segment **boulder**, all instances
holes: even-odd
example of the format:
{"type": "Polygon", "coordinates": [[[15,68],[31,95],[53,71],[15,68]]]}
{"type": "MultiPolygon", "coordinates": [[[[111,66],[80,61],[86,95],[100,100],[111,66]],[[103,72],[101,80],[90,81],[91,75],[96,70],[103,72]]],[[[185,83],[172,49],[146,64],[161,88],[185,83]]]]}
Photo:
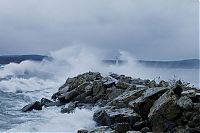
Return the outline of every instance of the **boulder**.
{"type": "Polygon", "coordinates": [[[99,80],[95,81],[93,83],[92,93],[93,91],[92,95],[95,102],[104,96],[105,92],[106,92],[106,88],[104,87],[102,82],[99,80]]]}
{"type": "Polygon", "coordinates": [[[72,102],[68,104],[67,107],[61,108],[61,113],[73,113],[75,109],[77,106],[77,102],[72,103],[74,102],[72,102]]]}
{"type": "Polygon", "coordinates": [[[115,131],[108,126],[99,126],[101,127],[96,127],[96,128],[91,130],[89,133],[117,133],[115,131]]]}
{"type": "Polygon", "coordinates": [[[42,105],[39,101],[35,101],[37,102],[34,102],[25,106],[21,109],[23,112],[26,112],[34,110],[42,110],[42,105]]]}
{"type": "Polygon", "coordinates": [[[77,96],[78,96],[79,92],[75,91],[77,90],[72,90],[72,91],[64,93],[59,96],[58,97],[59,101],[62,102],[66,102],[66,103],[71,101],[72,100],[77,96]]]}
{"type": "Polygon", "coordinates": [[[146,89],[143,89],[139,90],[127,91],[117,97],[110,102],[107,104],[111,106],[124,107],[128,107],[129,102],[140,97],[146,89]]]}
{"type": "Polygon", "coordinates": [[[185,90],[187,91],[183,91],[181,94],[182,96],[186,96],[190,98],[192,98],[196,97],[196,93],[195,90],[185,90]]]}
{"type": "Polygon", "coordinates": [[[41,101],[41,105],[47,107],[45,106],[49,106],[47,105],[51,103],[54,102],[50,100],[45,98],[42,98],[41,101]]]}
{"type": "Polygon", "coordinates": [[[177,105],[181,108],[185,110],[191,110],[193,108],[193,104],[192,100],[188,97],[186,96],[182,96],[182,98],[181,96],[177,102],[177,105]]]}
{"type": "Polygon", "coordinates": [[[112,101],[112,100],[120,95],[125,91],[120,89],[119,89],[114,86],[110,87],[112,88],[107,88],[106,93],[106,97],[105,95],[104,99],[107,99],[108,102],[112,101]]]}
{"type": "Polygon", "coordinates": [[[103,77],[101,81],[103,82],[103,85],[105,88],[109,88],[113,86],[114,84],[115,86],[116,79],[114,79],[111,77],[104,77],[104,79],[103,77]]]}
{"type": "Polygon", "coordinates": [[[155,99],[156,100],[163,94],[168,90],[169,90],[168,88],[156,87],[154,88],[150,88],[145,90],[141,96],[136,99],[134,99],[129,102],[129,106],[132,108],[138,113],[145,119],[147,119],[148,115],[150,111],[150,109],[154,103],[155,99]]]}
{"type": "Polygon", "coordinates": [[[163,80],[161,80],[158,85],[158,87],[168,87],[169,85],[169,83],[163,80]]]}
{"type": "Polygon", "coordinates": [[[116,87],[119,89],[121,89],[125,90],[131,86],[131,84],[125,82],[119,81],[116,83],[116,87]]]}
{"type": "Polygon", "coordinates": [[[170,90],[166,92],[157,100],[156,100],[150,110],[150,112],[148,116],[150,118],[152,127],[152,131],[156,133],[159,133],[164,131],[164,127],[166,120],[171,121],[175,120],[180,114],[181,113],[180,109],[181,108],[177,106],[177,102],[178,98],[174,91],[170,90]]]}
{"type": "Polygon", "coordinates": [[[147,127],[151,124],[150,123],[149,120],[143,120],[145,121],[140,121],[135,123],[132,127],[132,129],[136,131],[140,131],[142,128],[147,127]]]}
{"type": "Polygon", "coordinates": [[[112,125],[112,130],[113,128],[116,132],[120,133],[124,133],[130,130],[131,128],[130,129],[130,124],[128,123],[114,123],[116,124],[112,125]]]}
{"type": "Polygon", "coordinates": [[[89,133],[89,131],[84,129],[80,129],[82,130],[78,130],[77,133],[89,133]]]}
{"type": "Polygon", "coordinates": [[[95,112],[93,117],[95,121],[96,121],[98,125],[103,126],[110,126],[116,123],[129,123],[130,125],[130,126],[141,119],[140,115],[138,115],[138,114],[134,112],[135,111],[129,108],[119,108],[112,106],[107,106],[109,107],[105,107],[100,109],[95,112]]]}

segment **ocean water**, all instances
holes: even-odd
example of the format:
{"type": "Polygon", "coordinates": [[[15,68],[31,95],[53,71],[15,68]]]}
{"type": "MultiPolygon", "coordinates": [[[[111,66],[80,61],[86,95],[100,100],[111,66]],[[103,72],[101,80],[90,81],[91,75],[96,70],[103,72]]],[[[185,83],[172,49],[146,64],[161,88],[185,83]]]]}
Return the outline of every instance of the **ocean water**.
{"type": "Polygon", "coordinates": [[[51,56],[55,59],[51,61],[45,60],[41,62],[25,61],[18,64],[13,63],[6,65],[0,67],[0,132],[4,131],[7,132],[46,132],[50,131],[55,132],[67,132],[74,133],[79,129],[90,128],[94,128],[96,123],[92,119],[95,108],[91,110],[83,109],[76,109],[74,114],[60,114],[60,107],[53,107],[45,108],[41,111],[33,111],[28,113],[24,113],[20,111],[22,107],[36,100],[40,100],[42,98],[50,98],[53,93],[55,93],[68,77],[72,77],[78,74],[90,71],[97,71],[102,73],[102,75],[106,75],[111,72],[128,75],[135,78],[150,79],[155,79],[158,83],[162,78],[168,81],[181,79],[189,82],[193,85],[199,88],[199,69],[162,69],[146,68],[134,62],[134,58],[125,52],[121,52],[121,58],[128,60],[128,64],[121,66],[113,65],[107,66],[102,64],[99,60],[102,56],[94,49],[89,49],[84,47],[75,46],[58,50],[60,51],[51,52],[50,56],[51,56]]]}

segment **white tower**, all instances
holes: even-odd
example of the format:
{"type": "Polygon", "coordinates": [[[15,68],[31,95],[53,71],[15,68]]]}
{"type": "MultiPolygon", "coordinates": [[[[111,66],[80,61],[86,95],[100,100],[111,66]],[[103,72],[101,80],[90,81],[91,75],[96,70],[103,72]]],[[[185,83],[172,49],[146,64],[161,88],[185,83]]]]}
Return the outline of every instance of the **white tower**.
{"type": "Polygon", "coordinates": [[[116,65],[119,65],[119,59],[116,55],[116,65]]]}

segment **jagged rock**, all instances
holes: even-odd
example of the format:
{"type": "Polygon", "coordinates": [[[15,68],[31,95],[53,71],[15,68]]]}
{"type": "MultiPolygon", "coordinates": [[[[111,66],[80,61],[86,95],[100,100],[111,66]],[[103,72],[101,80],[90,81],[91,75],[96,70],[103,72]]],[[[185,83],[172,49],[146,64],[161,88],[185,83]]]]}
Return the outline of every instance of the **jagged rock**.
{"type": "Polygon", "coordinates": [[[53,94],[51,98],[52,99],[55,101],[57,99],[60,94],[61,93],[57,92],[53,94]]]}
{"type": "Polygon", "coordinates": [[[116,80],[115,80],[111,77],[105,77],[103,78],[102,79],[103,85],[105,88],[109,88],[113,86],[114,85],[115,85],[116,80]]]}
{"type": "Polygon", "coordinates": [[[125,90],[131,86],[131,84],[124,82],[120,81],[116,83],[116,87],[119,89],[121,89],[125,90]]]}
{"type": "Polygon", "coordinates": [[[144,80],[144,85],[150,87],[148,88],[153,88],[158,86],[155,81],[156,80],[149,81],[151,80],[144,80]]]}
{"type": "Polygon", "coordinates": [[[89,131],[84,129],[80,129],[82,130],[78,130],[77,133],[89,133],[89,131]]]}
{"type": "MultiPolygon", "coordinates": [[[[183,92],[183,89],[181,85],[183,83],[179,83],[179,82],[174,86],[176,87],[172,88],[173,92],[180,97],[182,92],[183,92]]],[[[180,82],[181,82],[181,81],[180,80],[180,82]]]]}
{"type": "Polygon", "coordinates": [[[130,125],[130,126],[141,119],[141,117],[131,109],[129,108],[119,108],[112,106],[113,107],[108,107],[102,108],[98,110],[95,112],[93,117],[95,121],[96,121],[98,125],[104,126],[108,126],[112,125],[116,123],[129,123],[130,125]]]}
{"type": "Polygon", "coordinates": [[[139,131],[128,131],[125,133],[142,133],[139,131]]]}
{"type": "Polygon", "coordinates": [[[165,88],[158,87],[154,88],[150,88],[145,90],[141,96],[136,99],[134,99],[129,102],[129,106],[132,108],[144,118],[147,118],[149,113],[150,109],[154,103],[155,99],[156,100],[169,89],[165,88]]]}
{"type": "Polygon", "coordinates": [[[92,90],[93,94],[92,93],[94,101],[96,101],[103,97],[104,94],[106,90],[101,81],[95,81],[93,82],[93,86],[92,90]]]}
{"type": "Polygon", "coordinates": [[[107,104],[111,106],[124,107],[128,107],[129,102],[140,97],[146,89],[142,89],[140,90],[136,90],[125,92],[124,93],[120,95],[112,101],[109,103],[107,104]]]}
{"type": "Polygon", "coordinates": [[[188,133],[200,133],[200,128],[188,128],[188,130],[187,128],[185,132],[188,133]]]}
{"type": "Polygon", "coordinates": [[[186,96],[190,98],[192,98],[196,97],[196,93],[195,90],[186,90],[188,91],[184,91],[180,94],[183,96],[186,96]]]}
{"type": "Polygon", "coordinates": [[[69,91],[69,86],[66,86],[62,88],[59,88],[59,93],[61,94],[65,93],[69,91]]]}
{"type": "Polygon", "coordinates": [[[169,83],[163,80],[161,80],[158,85],[158,87],[168,87],[169,85],[169,83]]]}
{"type": "Polygon", "coordinates": [[[41,101],[41,105],[46,107],[47,106],[49,105],[47,104],[54,102],[50,100],[45,98],[42,98],[41,101]]]}
{"type": "Polygon", "coordinates": [[[58,97],[59,101],[62,102],[69,102],[75,98],[77,95],[78,97],[79,92],[75,91],[77,90],[72,90],[72,91],[65,93],[64,93],[59,96],[58,97]]]}
{"type": "Polygon", "coordinates": [[[116,124],[112,125],[112,130],[113,128],[116,132],[120,133],[124,133],[130,130],[130,124],[128,123],[114,123],[116,124]]]}
{"type": "Polygon", "coordinates": [[[132,127],[132,129],[136,131],[140,131],[141,129],[150,125],[150,124],[149,120],[145,120],[145,121],[136,122],[132,127]]]}
{"type": "Polygon", "coordinates": [[[107,88],[106,92],[106,96],[103,98],[107,99],[108,102],[112,101],[112,100],[120,95],[124,92],[124,90],[118,89],[114,86],[110,87],[112,88],[107,88]]]}
{"type": "Polygon", "coordinates": [[[187,96],[183,96],[177,101],[177,105],[183,109],[186,110],[191,110],[193,108],[193,104],[192,100],[188,97],[187,96]]]}
{"type": "Polygon", "coordinates": [[[67,107],[61,108],[61,113],[72,113],[75,109],[77,106],[77,102],[73,102],[75,103],[72,102],[70,103],[69,103],[67,107]]]}
{"type": "Polygon", "coordinates": [[[115,131],[108,126],[101,126],[99,127],[98,127],[90,131],[89,133],[117,133],[115,131]]]}
{"type": "Polygon", "coordinates": [[[117,80],[121,79],[119,78],[121,77],[117,74],[113,73],[112,72],[109,76],[117,80]]]}
{"type": "Polygon", "coordinates": [[[25,106],[21,109],[24,113],[25,112],[31,111],[35,109],[36,110],[42,110],[42,105],[39,101],[35,101],[37,102],[34,102],[25,106]]]}
{"type": "Polygon", "coordinates": [[[147,127],[145,127],[141,129],[141,131],[142,133],[146,133],[152,131],[147,127]]]}
{"type": "Polygon", "coordinates": [[[135,79],[133,79],[131,80],[131,84],[141,85],[145,85],[145,80],[143,80],[139,78],[135,79]]]}
{"type": "Polygon", "coordinates": [[[160,97],[158,100],[156,100],[152,107],[151,107],[149,115],[148,115],[151,121],[152,129],[152,131],[156,133],[163,132],[164,130],[165,119],[166,120],[173,121],[176,117],[180,115],[180,109],[177,105],[176,103],[178,99],[174,92],[170,90],[171,91],[168,91],[161,96],[160,97]]]}
{"type": "Polygon", "coordinates": [[[45,107],[57,106],[61,106],[66,104],[64,102],[56,101],[54,102],[50,102],[45,105],[45,107]]]}

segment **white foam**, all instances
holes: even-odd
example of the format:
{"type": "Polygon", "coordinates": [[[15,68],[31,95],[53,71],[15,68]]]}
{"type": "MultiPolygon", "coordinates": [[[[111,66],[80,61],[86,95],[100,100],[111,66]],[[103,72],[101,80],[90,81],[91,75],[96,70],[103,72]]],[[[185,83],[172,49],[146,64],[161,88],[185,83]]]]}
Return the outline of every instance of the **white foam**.
{"type": "Polygon", "coordinates": [[[94,110],[80,109],[76,108],[74,113],[68,114],[61,114],[60,112],[60,108],[55,107],[53,108],[48,108],[44,110],[40,111],[36,111],[36,113],[41,113],[43,116],[40,118],[33,121],[21,124],[10,130],[7,132],[65,132],[74,133],[78,131],[76,130],[83,129],[87,129],[94,128],[96,123],[93,120],[93,114],[94,110]]]}

